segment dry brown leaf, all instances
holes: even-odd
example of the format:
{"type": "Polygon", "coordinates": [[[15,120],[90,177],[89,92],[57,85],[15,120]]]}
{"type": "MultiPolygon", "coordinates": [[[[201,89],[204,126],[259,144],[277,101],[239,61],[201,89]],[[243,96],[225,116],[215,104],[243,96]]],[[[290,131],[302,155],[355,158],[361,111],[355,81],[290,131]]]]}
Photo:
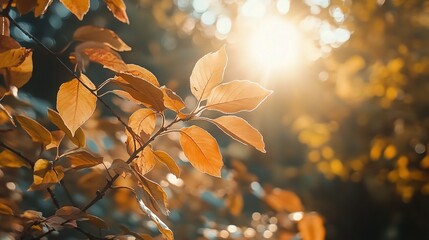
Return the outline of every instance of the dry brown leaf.
{"type": "Polygon", "coordinates": [[[211,93],[207,101],[206,108],[210,110],[214,110],[219,111],[225,113],[236,113],[242,111],[251,111],[258,107],[273,91],[268,90],[256,83],[244,80],[236,80],[226,83],[222,84],[216,87],[211,93]]]}
{"type": "Polygon", "coordinates": [[[15,67],[19,65],[24,62],[24,61],[27,57],[32,51],[28,49],[24,48],[14,48],[16,49],[12,49],[4,51],[0,53],[0,68],[6,68],[15,67]]]}
{"type": "Polygon", "coordinates": [[[22,63],[16,66],[12,67],[6,69],[5,74],[5,79],[8,84],[8,85],[12,85],[17,87],[18,88],[19,88],[26,84],[30,79],[32,75],[33,71],[33,67],[32,52],[28,52],[30,53],[27,55],[22,63]]]}
{"type": "Polygon", "coordinates": [[[234,139],[246,145],[249,145],[254,147],[261,152],[265,153],[265,145],[262,136],[258,130],[250,125],[247,121],[239,117],[235,116],[224,116],[211,120],[207,120],[218,126],[221,130],[234,139]]]}
{"type": "Polygon", "coordinates": [[[13,215],[13,211],[8,205],[1,203],[0,204],[0,214],[11,215],[13,215]]]}
{"type": "Polygon", "coordinates": [[[20,14],[23,15],[33,10],[37,5],[37,0],[15,0],[16,2],[16,6],[20,14]]]}
{"type": "Polygon", "coordinates": [[[75,51],[72,53],[78,66],[81,71],[85,71],[86,68],[90,61],[98,63],[109,69],[113,71],[118,72],[126,71],[127,67],[119,54],[111,49],[104,43],[99,42],[87,41],[76,46],[75,51]]]}
{"type": "Polygon", "coordinates": [[[129,24],[129,20],[126,11],[126,6],[123,0],[104,0],[106,3],[108,8],[113,14],[115,18],[124,23],[129,24]]]}
{"type": "Polygon", "coordinates": [[[201,128],[196,126],[190,126],[192,127],[180,129],[181,138],[180,139],[180,144],[183,150],[185,155],[189,161],[196,169],[200,171],[216,177],[220,177],[223,164],[222,160],[222,156],[220,152],[219,147],[216,141],[208,132],[201,128]]]}
{"type": "Polygon", "coordinates": [[[103,159],[103,157],[97,157],[93,155],[85,150],[81,149],[77,149],[79,150],[70,151],[66,153],[65,153],[60,157],[64,157],[68,158],[72,168],[76,169],[80,169],[92,167],[102,163],[103,159]]]}
{"type": "Polygon", "coordinates": [[[80,20],[83,20],[84,15],[89,11],[90,4],[90,0],[60,0],[61,3],[71,12],[80,20]]]}
{"type": "Polygon", "coordinates": [[[324,240],[326,232],[324,227],[323,220],[317,213],[308,213],[303,215],[305,216],[298,223],[298,229],[300,233],[303,240],[324,240]]]}
{"type": "MultiPolygon", "coordinates": [[[[65,124],[70,131],[73,137],[78,128],[90,118],[96,108],[96,104],[97,98],[86,88],[83,85],[78,79],[74,79],[61,85],[57,95],[57,108],[59,113],[65,124]]],[[[94,85],[86,76],[82,74],[80,78],[83,83],[91,89],[95,89],[94,85]]]]}
{"type": "Polygon", "coordinates": [[[185,108],[185,104],[181,98],[180,96],[179,96],[170,89],[168,88],[162,87],[161,90],[163,91],[164,97],[164,104],[167,108],[172,110],[178,113],[179,112],[184,108],[185,108]]]}
{"type": "Polygon", "coordinates": [[[21,126],[29,135],[34,142],[40,143],[45,147],[51,143],[52,141],[52,136],[50,132],[44,127],[40,124],[34,120],[25,116],[21,115],[17,115],[16,118],[18,122],[19,122],[21,126]]]}
{"type": "MultiPolygon", "coordinates": [[[[0,36],[6,36],[6,37],[10,36],[10,23],[7,17],[0,16],[0,36]]],[[[2,52],[1,49],[0,52],[2,52]]],[[[0,2],[1,4],[1,0],[0,2]]]]}
{"type": "Polygon", "coordinates": [[[203,100],[207,99],[209,95],[213,88],[217,86],[223,80],[223,76],[224,72],[227,62],[227,57],[225,47],[224,45],[220,50],[208,54],[201,58],[196,64],[192,72],[190,79],[190,85],[192,94],[199,100],[203,100]]]}
{"type": "Polygon", "coordinates": [[[79,208],[72,206],[63,206],[55,212],[55,216],[60,217],[67,220],[76,220],[86,215],[86,214],[79,209],[79,208]]]}
{"type": "Polygon", "coordinates": [[[103,43],[107,44],[108,46],[117,51],[129,51],[132,49],[118,36],[117,36],[115,32],[109,29],[89,25],[80,27],[75,31],[73,35],[73,39],[77,41],[82,41],[86,42],[89,41],[103,43]]]}
{"type": "Polygon", "coordinates": [[[137,158],[133,161],[131,165],[135,171],[137,171],[139,174],[144,175],[151,171],[155,166],[156,164],[155,157],[152,150],[151,150],[150,146],[146,146],[137,158]]]}
{"type": "Polygon", "coordinates": [[[53,0],[37,0],[37,5],[34,10],[34,13],[35,17],[38,17],[44,14],[46,14],[45,13],[50,5],[52,4],[53,0]]]}
{"type": "Polygon", "coordinates": [[[156,160],[160,161],[162,163],[167,166],[171,173],[173,173],[178,179],[180,176],[180,170],[178,166],[172,157],[167,153],[163,151],[158,150],[153,152],[154,155],[156,160]]]}
{"type": "Polygon", "coordinates": [[[100,229],[108,229],[108,226],[104,220],[94,215],[89,214],[85,214],[85,216],[79,220],[83,221],[87,221],[100,229]]]}
{"type": "Polygon", "coordinates": [[[0,166],[5,167],[16,168],[25,167],[29,168],[31,167],[29,163],[28,163],[20,157],[12,152],[6,149],[0,153],[0,157],[1,161],[0,162],[0,166]]]}
{"type": "Polygon", "coordinates": [[[81,147],[85,147],[86,143],[86,139],[83,130],[79,127],[76,131],[74,137],[71,133],[64,123],[64,122],[60,115],[54,110],[48,108],[48,117],[54,125],[56,125],[60,130],[64,131],[66,135],[76,146],[81,147]]]}
{"type": "Polygon", "coordinates": [[[264,199],[265,201],[270,207],[279,212],[283,211],[292,212],[299,212],[304,211],[304,208],[299,197],[294,193],[290,191],[283,190],[278,188],[276,188],[270,193],[266,195],[264,199]]]}

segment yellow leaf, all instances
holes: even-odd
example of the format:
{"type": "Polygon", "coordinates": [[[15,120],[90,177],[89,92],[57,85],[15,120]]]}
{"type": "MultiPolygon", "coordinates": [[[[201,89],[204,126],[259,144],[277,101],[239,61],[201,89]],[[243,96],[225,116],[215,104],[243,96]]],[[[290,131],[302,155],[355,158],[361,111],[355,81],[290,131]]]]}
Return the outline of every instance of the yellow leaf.
{"type": "Polygon", "coordinates": [[[15,67],[23,63],[26,58],[31,52],[31,50],[24,48],[17,48],[8,50],[5,51],[0,53],[0,69],[3,68],[15,67]]]}
{"type": "Polygon", "coordinates": [[[173,233],[165,223],[154,213],[149,209],[141,199],[137,199],[139,204],[140,209],[153,220],[156,224],[158,229],[161,233],[164,239],[169,240],[174,240],[174,238],[173,233]]]}
{"type": "MultiPolygon", "coordinates": [[[[61,85],[57,95],[57,108],[59,113],[65,124],[70,131],[73,137],[78,128],[90,118],[96,108],[96,104],[97,98],[86,88],[76,79],[74,79],[61,85]]],[[[86,76],[82,74],[80,78],[83,83],[91,89],[95,89],[94,85],[86,76]]]]}
{"type": "Polygon", "coordinates": [[[76,169],[80,169],[92,167],[102,163],[103,159],[103,157],[98,157],[94,156],[90,153],[82,149],[77,149],[79,150],[70,151],[66,153],[65,153],[60,157],[67,157],[69,160],[72,168],[76,169]]]}
{"type": "Polygon", "coordinates": [[[262,136],[258,130],[250,125],[247,121],[239,117],[235,116],[224,116],[208,121],[212,122],[220,128],[221,130],[234,139],[246,145],[249,145],[254,147],[261,152],[265,153],[265,145],[262,136]]]}
{"type": "Polygon", "coordinates": [[[20,14],[23,15],[29,12],[35,8],[37,4],[37,0],[15,0],[16,2],[16,6],[20,14]]]}
{"type": "Polygon", "coordinates": [[[149,172],[154,168],[156,164],[155,159],[153,152],[150,148],[150,146],[146,146],[143,150],[138,157],[133,162],[131,166],[132,166],[134,170],[138,172],[139,174],[144,175],[149,172]]]}
{"type": "Polygon", "coordinates": [[[124,0],[105,0],[106,3],[108,8],[113,14],[115,18],[124,23],[125,23],[129,24],[129,20],[126,11],[126,6],[123,1],[124,0]]]}
{"type": "Polygon", "coordinates": [[[90,5],[90,0],[60,0],[61,3],[71,12],[80,20],[82,20],[84,15],[88,12],[90,5]]]}
{"type": "Polygon", "coordinates": [[[294,193],[293,192],[280,189],[276,188],[270,193],[266,195],[264,199],[265,201],[270,207],[279,212],[283,211],[292,212],[300,212],[304,210],[304,208],[299,197],[294,193]]]}
{"type": "Polygon", "coordinates": [[[48,145],[47,144],[46,149],[57,148],[58,148],[62,141],[65,135],[65,134],[62,130],[58,130],[56,131],[51,131],[52,138],[52,142],[48,145]]]}
{"type": "Polygon", "coordinates": [[[167,166],[171,173],[173,173],[178,179],[180,176],[180,170],[173,158],[167,153],[163,151],[157,150],[158,151],[154,151],[153,153],[156,159],[162,163],[167,166]]]}
{"type": "Polygon", "coordinates": [[[316,213],[307,213],[309,214],[305,214],[301,221],[298,222],[298,229],[301,235],[303,240],[324,240],[325,238],[325,234],[326,232],[323,223],[323,219],[316,213]]]}
{"type": "MultiPolygon", "coordinates": [[[[140,109],[136,111],[130,116],[129,120],[128,125],[134,132],[140,136],[149,136],[152,134],[155,128],[156,120],[156,114],[153,110],[145,108],[146,109],[140,109]],[[142,134],[143,131],[143,135],[142,134]]],[[[130,132],[125,131],[127,136],[127,148],[130,153],[136,150],[136,149],[140,148],[141,144],[134,139],[130,132]]],[[[141,140],[146,140],[145,138],[141,140]]]]}
{"type": "Polygon", "coordinates": [[[207,101],[206,108],[210,110],[214,110],[219,111],[225,113],[236,113],[242,111],[251,111],[258,107],[258,106],[273,92],[264,88],[258,84],[253,82],[242,80],[235,80],[218,86],[212,91],[207,101]]]}
{"type": "Polygon", "coordinates": [[[37,5],[34,10],[34,13],[35,17],[38,17],[42,15],[46,12],[47,9],[53,1],[54,0],[37,0],[37,5]]]}
{"type": "Polygon", "coordinates": [[[16,168],[25,167],[29,168],[31,167],[29,163],[22,159],[17,155],[10,151],[6,149],[0,153],[0,166],[5,167],[16,168]]]}
{"type": "Polygon", "coordinates": [[[76,131],[74,137],[71,133],[64,123],[64,122],[60,115],[55,110],[49,109],[48,110],[48,117],[54,125],[55,125],[66,134],[66,135],[76,146],[81,147],[85,147],[86,143],[86,139],[83,130],[79,127],[76,131]]]}
{"type": "Polygon", "coordinates": [[[145,68],[142,67],[134,64],[127,64],[127,71],[123,74],[127,73],[132,75],[143,79],[149,82],[158,87],[160,87],[160,85],[155,75],[151,72],[145,68]]]}
{"type": "Polygon", "coordinates": [[[179,96],[170,89],[168,88],[162,87],[161,90],[163,91],[164,97],[164,104],[167,108],[172,110],[178,113],[179,111],[186,107],[183,101],[180,96],[179,96]]]}
{"type": "Polygon", "coordinates": [[[192,94],[199,100],[203,100],[207,99],[209,95],[213,88],[217,86],[222,80],[227,61],[227,57],[225,47],[224,45],[220,50],[208,54],[201,58],[196,64],[192,72],[190,79],[190,85],[192,94]]]}
{"type": "Polygon", "coordinates": [[[87,25],[89,26],[83,26],[79,28],[75,31],[73,35],[73,39],[77,41],[90,41],[104,43],[113,49],[120,52],[125,51],[129,51],[132,49],[118,36],[117,36],[115,32],[109,29],[93,26],[87,25]]]}
{"type": "Polygon", "coordinates": [[[167,195],[160,185],[148,179],[142,175],[135,171],[133,171],[134,175],[138,178],[139,186],[143,188],[143,189],[149,196],[151,200],[151,204],[154,209],[158,211],[163,213],[164,215],[168,215],[168,200],[167,195]]]}
{"type": "Polygon", "coordinates": [[[163,111],[165,109],[162,90],[145,79],[134,76],[128,74],[124,74],[118,73],[119,76],[115,77],[114,83],[130,94],[133,98],[139,101],[146,106],[151,108],[159,112],[163,111]]]}
{"type": "Polygon", "coordinates": [[[32,52],[29,52],[22,63],[17,66],[11,67],[7,69],[6,70],[5,77],[6,83],[7,81],[9,85],[17,86],[15,87],[19,88],[26,84],[30,79],[32,75],[33,69],[32,52]]]}
{"type": "Polygon", "coordinates": [[[44,127],[34,120],[30,118],[21,115],[17,115],[19,116],[16,116],[17,121],[19,122],[21,126],[29,135],[34,142],[36,142],[40,143],[45,147],[51,143],[52,141],[52,136],[50,132],[44,127]]]}
{"type": "Polygon", "coordinates": [[[8,205],[1,203],[0,204],[0,214],[11,215],[13,215],[13,211],[8,205]]]}
{"type": "Polygon", "coordinates": [[[121,175],[124,177],[125,177],[127,173],[131,172],[131,170],[128,164],[124,161],[120,159],[115,159],[112,163],[108,170],[111,175],[116,174],[121,175]]]}
{"type": "Polygon", "coordinates": [[[189,161],[196,169],[200,171],[216,177],[221,177],[221,169],[223,165],[222,158],[218,145],[216,141],[208,132],[201,128],[196,126],[192,126],[188,128],[182,128],[180,131],[181,136],[180,140],[180,144],[183,150],[185,155],[189,161]]]}
{"type": "Polygon", "coordinates": [[[64,172],[62,166],[57,166],[53,167],[53,163],[45,159],[40,159],[38,160],[37,160],[34,166],[34,181],[32,185],[31,187],[30,185],[30,190],[37,190],[46,188],[51,186],[59,182],[64,176],[64,172]]]}

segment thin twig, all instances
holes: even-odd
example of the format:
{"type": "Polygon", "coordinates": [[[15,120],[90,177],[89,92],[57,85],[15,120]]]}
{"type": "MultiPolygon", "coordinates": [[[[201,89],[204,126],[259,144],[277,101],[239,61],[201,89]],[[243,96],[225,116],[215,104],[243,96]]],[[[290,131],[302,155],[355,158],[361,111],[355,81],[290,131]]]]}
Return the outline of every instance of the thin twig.
{"type": "Polygon", "coordinates": [[[60,207],[60,205],[56,197],[56,196],[52,190],[48,187],[47,190],[56,208],[59,209],[60,207]]]}
{"type": "Polygon", "coordinates": [[[64,191],[68,199],[72,204],[73,206],[77,206],[77,205],[70,193],[70,192],[66,186],[63,180],[62,181],[61,179],[60,184],[64,191]]]}
{"type": "Polygon", "coordinates": [[[31,166],[31,168],[34,168],[34,162],[32,161],[28,158],[23,155],[19,152],[2,142],[0,140],[0,146],[12,152],[21,158],[31,166]]]}

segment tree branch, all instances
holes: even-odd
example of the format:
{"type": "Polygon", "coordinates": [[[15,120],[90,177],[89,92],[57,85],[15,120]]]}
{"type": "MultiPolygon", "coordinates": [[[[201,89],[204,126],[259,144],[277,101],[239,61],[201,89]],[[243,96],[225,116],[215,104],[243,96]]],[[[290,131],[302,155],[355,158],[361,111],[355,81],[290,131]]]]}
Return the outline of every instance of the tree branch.
{"type": "Polygon", "coordinates": [[[21,154],[21,153],[10,147],[1,141],[0,142],[0,146],[12,152],[21,158],[31,166],[31,168],[34,168],[34,162],[32,161],[28,158],[21,154]]]}

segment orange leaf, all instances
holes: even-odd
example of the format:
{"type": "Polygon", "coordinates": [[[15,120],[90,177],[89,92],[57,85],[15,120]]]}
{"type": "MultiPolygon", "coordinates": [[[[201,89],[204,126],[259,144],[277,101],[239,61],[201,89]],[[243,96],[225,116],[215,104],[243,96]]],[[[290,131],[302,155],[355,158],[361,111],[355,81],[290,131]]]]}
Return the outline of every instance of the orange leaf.
{"type": "Polygon", "coordinates": [[[37,0],[15,0],[16,2],[16,6],[20,14],[23,15],[29,12],[34,9],[37,5],[37,0]]]}
{"type": "Polygon", "coordinates": [[[153,220],[156,224],[158,229],[161,233],[164,239],[169,240],[174,240],[174,238],[173,233],[165,223],[154,213],[149,209],[141,199],[137,199],[139,204],[140,209],[153,220]]]}
{"type": "Polygon", "coordinates": [[[209,95],[213,88],[217,86],[222,80],[227,61],[227,57],[225,47],[224,45],[220,50],[208,54],[201,58],[196,64],[192,72],[190,79],[190,85],[192,94],[199,100],[203,100],[207,99],[209,95]]]}
{"type": "MultiPolygon", "coordinates": [[[[154,111],[150,109],[144,108],[146,109],[140,109],[136,111],[131,115],[129,119],[128,125],[137,135],[141,136],[143,131],[143,136],[150,136],[153,132],[155,128],[156,120],[156,115],[154,111]]],[[[136,141],[130,133],[126,130],[127,140],[127,147],[129,152],[132,152],[139,148],[140,148],[141,144],[136,141]]],[[[146,139],[141,139],[144,140],[146,139]]]]}
{"type": "Polygon", "coordinates": [[[173,158],[167,153],[163,151],[157,150],[158,151],[154,151],[153,153],[156,159],[161,162],[168,167],[168,168],[178,179],[180,176],[180,170],[173,158]]]}
{"type": "Polygon", "coordinates": [[[141,186],[145,192],[149,195],[151,202],[152,207],[156,210],[163,213],[164,215],[168,215],[168,200],[167,195],[160,185],[148,179],[142,175],[135,171],[133,171],[134,175],[137,177],[139,184],[140,188],[141,186]]]}
{"type": "Polygon", "coordinates": [[[323,219],[316,213],[307,213],[309,214],[304,214],[304,216],[301,221],[298,222],[298,229],[301,235],[303,240],[324,240],[326,232],[323,223],[323,219]]]}
{"type": "Polygon", "coordinates": [[[75,58],[78,66],[81,71],[85,71],[86,68],[90,61],[98,63],[111,70],[119,72],[126,71],[127,67],[118,53],[114,51],[110,48],[104,43],[88,41],[80,44],[76,46],[75,50],[72,54],[75,58]]]}
{"type": "Polygon", "coordinates": [[[53,1],[54,0],[37,0],[37,5],[34,10],[34,13],[35,17],[38,17],[42,15],[46,12],[48,7],[50,6],[53,1]]]}
{"type": "Polygon", "coordinates": [[[31,50],[24,48],[16,48],[14,49],[7,50],[5,51],[0,53],[0,68],[5,68],[14,67],[19,65],[24,62],[24,61],[31,52],[31,50]]]}
{"type": "Polygon", "coordinates": [[[211,93],[207,101],[206,108],[210,110],[214,110],[219,111],[225,113],[236,113],[242,111],[251,111],[258,107],[258,106],[273,92],[264,88],[258,84],[253,82],[242,80],[237,80],[222,84],[216,87],[211,93]]]}
{"type": "Polygon", "coordinates": [[[53,167],[53,163],[45,159],[40,159],[38,160],[37,160],[34,166],[34,182],[31,187],[30,185],[30,190],[37,190],[49,187],[57,183],[64,177],[64,173],[62,168],[61,166],[57,166],[53,167]]]}
{"type": "Polygon", "coordinates": [[[69,160],[72,168],[76,169],[80,169],[92,167],[102,163],[103,159],[103,157],[96,157],[94,156],[90,153],[82,149],[77,149],[79,150],[70,151],[66,153],[65,153],[60,157],[67,157],[69,160]]]}
{"type": "Polygon", "coordinates": [[[52,136],[50,132],[44,127],[34,120],[25,116],[21,115],[17,115],[19,116],[16,116],[17,121],[21,124],[21,126],[29,135],[34,142],[36,142],[40,143],[45,147],[51,143],[52,141],[52,136]]]}
{"type": "Polygon", "coordinates": [[[207,120],[218,126],[221,130],[234,139],[246,145],[249,145],[254,147],[261,152],[265,153],[265,145],[262,136],[258,130],[250,125],[247,121],[239,117],[235,116],[223,116],[212,120],[210,119],[207,120]]]}
{"type": "Polygon", "coordinates": [[[128,164],[124,161],[120,159],[115,159],[112,163],[108,170],[110,172],[108,173],[121,175],[124,177],[125,177],[127,173],[131,172],[131,170],[128,164]]]}
{"type": "Polygon", "coordinates": [[[76,16],[79,20],[83,20],[83,16],[89,11],[90,4],[90,0],[60,0],[66,8],[76,16]]]}
{"type": "Polygon", "coordinates": [[[270,207],[279,212],[283,211],[292,212],[300,212],[304,210],[304,208],[299,197],[294,193],[293,192],[280,189],[276,188],[270,193],[266,195],[264,199],[265,201],[270,207]]]}
{"type": "Polygon", "coordinates": [[[134,98],[139,101],[146,106],[151,108],[159,112],[163,111],[165,109],[162,90],[148,81],[142,78],[137,77],[132,75],[118,73],[118,75],[113,82],[127,92],[134,98]]]}
{"type": "Polygon", "coordinates": [[[151,72],[145,68],[142,67],[134,64],[127,64],[127,71],[123,74],[127,73],[132,75],[143,79],[149,82],[158,87],[160,87],[160,85],[155,75],[151,72]]]}
{"type": "Polygon", "coordinates": [[[15,87],[19,88],[26,84],[30,79],[32,75],[33,69],[32,52],[29,52],[22,63],[17,66],[14,66],[6,69],[5,77],[6,83],[7,81],[9,85],[17,86],[15,87]]]}
{"type": "Polygon", "coordinates": [[[0,162],[0,166],[5,167],[15,168],[26,167],[30,168],[31,167],[29,163],[28,163],[22,159],[17,155],[10,151],[6,149],[0,153],[0,157],[1,161],[0,162]]]}
{"type": "MultiPolygon", "coordinates": [[[[84,87],[82,83],[77,80],[79,79],[74,79],[61,85],[57,95],[57,108],[59,113],[65,124],[70,131],[73,137],[78,128],[90,118],[94,111],[96,107],[96,103],[97,99],[88,89],[84,87]]],[[[83,83],[91,89],[95,89],[94,85],[86,76],[82,74],[80,78],[83,83]]]]}
{"type": "Polygon", "coordinates": [[[125,100],[130,101],[137,104],[141,104],[141,102],[134,98],[127,92],[120,90],[114,89],[116,90],[111,90],[110,92],[114,93],[116,95],[125,100]]]}
{"type": "Polygon", "coordinates": [[[83,130],[79,127],[76,131],[74,137],[71,133],[64,123],[64,122],[60,115],[54,110],[48,108],[48,117],[54,125],[56,125],[60,130],[64,131],[66,135],[76,146],[81,147],[85,147],[86,143],[86,139],[83,130]]]}
{"type": "Polygon", "coordinates": [[[55,212],[55,216],[60,217],[67,220],[75,220],[85,216],[85,213],[80,210],[79,208],[71,206],[63,206],[55,212]]]}
{"type": "Polygon", "coordinates": [[[65,134],[62,130],[59,130],[55,131],[51,131],[52,138],[52,142],[50,144],[46,146],[46,149],[57,148],[59,147],[65,135],[65,134]]]}
{"type": "Polygon", "coordinates": [[[243,201],[243,197],[241,193],[239,192],[234,192],[229,196],[227,200],[227,204],[230,214],[236,217],[240,215],[242,211],[244,205],[243,201]]]}
{"type": "Polygon", "coordinates": [[[222,158],[218,145],[216,141],[208,132],[201,128],[196,126],[192,126],[188,128],[182,128],[180,131],[181,136],[180,140],[180,144],[183,150],[185,155],[189,161],[196,169],[200,171],[216,177],[221,177],[221,169],[223,165],[222,158]]]}
{"type": "Polygon", "coordinates": [[[115,32],[109,29],[93,26],[87,25],[89,26],[83,26],[79,28],[75,31],[73,35],[73,39],[77,41],[91,41],[95,42],[104,43],[113,49],[120,52],[125,51],[130,51],[131,49],[122,39],[117,36],[115,32]]]}
{"type": "Polygon", "coordinates": [[[155,158],[154,154],[151,149],[150,146],[146,146],[140,154],[137,159],[134,160],[131,166],[132,166],[134,170],[138,172],[139,174],[144,175],[152,170],[155,166],[156,165],[155,158]]]}
{"type": "Polygon", "coordinates": [[[170,89],[168,88],[162,87],[161,90],[163,91],[164,97],[164,105],[168,108],[178,113],[179,111],[186,107],[183,101],[180,96],[179,96],[170,89]]]}
{"type": "Polygon", "coordinates": [[[126,11],[126,6],[123,1],[124,0],[105,0],[106,3],[108,8],[113,14],[115,18],[124,23],[125,23],[129,24],[129,20],[126,11]]]}
{"type": "Polygon", "coordinates": [[[11,215],[13,215],[13,211],[8,205],[1,203],[0,204],[0,214],[11,215]]]}

